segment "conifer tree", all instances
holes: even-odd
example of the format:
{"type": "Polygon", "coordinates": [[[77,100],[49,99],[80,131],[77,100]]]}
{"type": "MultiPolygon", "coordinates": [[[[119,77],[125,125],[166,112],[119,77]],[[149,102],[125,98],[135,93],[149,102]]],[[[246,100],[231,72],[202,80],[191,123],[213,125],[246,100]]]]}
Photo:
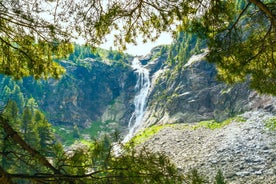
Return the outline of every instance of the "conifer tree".
{"type": "Polygon", "coordinates": [[[35,122],[34,123],[33,113],[33,109],[32,109],[27,106],[23,111],[22,116],[22,124],[21,128],[22,132],[22,135],[25,141],[29,144],[34,148],[39,148],[39,135],[37,130],[37,126],[35,122]]]}
{"type": "Polygon", "coordinates": [[[215,177],[215,181],[214,184],[226,184],[225,179],[221,170],[219,169],[215,177]]]}
{"type": "Polygon", "coordinates": [[[52,130],[53,130],[51,125],[40,111],[36,110],[35,113],[34,117],[34,121],[36,125],[39,137],[39,149],[38,149],[43,155],[48,156],[53,156],[54,142],[54,134],[52,130]]]}

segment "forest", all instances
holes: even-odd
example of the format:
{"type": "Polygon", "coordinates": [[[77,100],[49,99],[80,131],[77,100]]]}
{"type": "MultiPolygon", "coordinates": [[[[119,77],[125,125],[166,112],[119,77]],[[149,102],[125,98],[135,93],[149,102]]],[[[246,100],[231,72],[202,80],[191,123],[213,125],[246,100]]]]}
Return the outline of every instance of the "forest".
{"type": "MultiPolygon", "coordinates": [[[[0,104],[1,108],[0,125],[0,182],[9,184],[18,183],[162,183],[208,183],[207,177],[201,174],[195,169],[191,169],[184,176],[166,154],[152,152],[144,147],[137,147],[134,141],[123,143],[120,130],[126,123],[118,124],[119,130],[108,127],[101,126],[101,122],[92,121],[102,113],[99,108],[107,105],[111,106],[117,103],[114,99],[123,94],[120,85],[114,85],[117,78],[111,75],[121,72],[130,77],[130,64],[134,57],[124,52],[128,44],[136,44],[137,37],[141,36],[144,42],[156,40],[162,32],[170,32],[174,37],[173,44],[160,47],[150,59],[162,58],[170,72],[165,73],[169,80],[175,80],[185,67],[192,56],[206,52],[206,60],[216,66],[217,79],[229,85],[246,82],[250,88],[261,94],[276,95],[275,73],[276,43],[276,2],[272,0],[235,0],[225,1],[221,0],[211,1],[184,0],[178,1],[140,0],[130,1],[64,0],[60,1],[36,0],[0,1],[0,92],[0,104]],[[83,136],[86,126],[78,122],[50,122],[57,117],[67,118],[64,112],[60,111],[61,105],[55,107],[55,115],[42,108],[42,99],[51,98],[47,95],[53,91],[51,87],[57,84],[65,89],[81,82],[78,75],[74,75],[67,71],[74,71],[75,67],[82,67],[78,74],[82,74],[97,67],[110,71],[100,79],[112,79],[113,88],[110,88],[110,99],[94,105],[99,107],[97,115],[89,117],[95,126],[90,129],[90,139],[86,140],[83,136]],[[113,34],[115,49],[104,50],[98,47],[109,34],[113,34]],[[70,136],[60,132],[65,123],[69,124],[70,136]],[[86,44],[80,45],[75,42],[80,38],[84,39],[86,44]]],[[[153,101],[161,104],[165,101],[169,103],[174,96],[166,97],[166,89],[153,101]]],[[[219,168],[215,177],[210,180],[218,184],[226,183],[222,172],[219,168]]],[[[133,93],[135,84],[131,80],[127,89],[133,93]]],[[[74,111],[66,113],[77,116],[74,111]]],[[[125,113],[130,115],[131,108],[125,113]]],[[[59,93],[64,96],[62,88],[59,93]]],[[[69,99],[71,104],[75,100],[69,99]]]]}

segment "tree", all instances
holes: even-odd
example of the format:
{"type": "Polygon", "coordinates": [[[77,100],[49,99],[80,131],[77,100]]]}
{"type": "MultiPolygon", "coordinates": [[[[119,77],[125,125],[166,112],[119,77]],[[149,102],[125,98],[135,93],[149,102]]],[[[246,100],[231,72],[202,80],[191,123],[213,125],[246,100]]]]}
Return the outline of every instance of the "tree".
{"type": "MultiPolygon", "coordinates": [[[[2,130],[0,132],[1,142],[0,146],[1,150],[1,165],[3,168],[4,169],[8,169],[11,164],[11,162],[10,153],[14,146],[12,144],[8,138],[7,134],[2,130]]],[[[9,120],[10,124],[15,130],[19,130],[19,125],[18,116],[19,110],[15,102],[13,101],[8,101],[7,105],[6,106],[3,111],[3,116],[9,120]]]]}
{"type": "Polygon", "coordinates": [[[249,79],[251,87],[262,93],[276,94],[276,75],[275,71],[276,67],[275,63],[276,45],[276,15],[275,11],[276,5],[274,1],[265,1],[252,0],[248,1],[211,1],[214,3],[203,16],[198,19],[190,21],[186,25],[189,31],[196,32],[201,36],[208,39],[207,43],[210,51],[207,56],[207,60],[216,64],[218,71],[218,77],[228,83],[242,82],[249,79]],[[238,6],[235,4],[238,2],[238,6]]]}
{"type": "Polygon", "coordinates": [[[43,114],[38,110],[36,110],[34,116],[34,120],[38,134],[39,138],[39,147],[37,148],[43,155],[48,156],[53,156],[53,151],[55,144],[55,138],[51,124],[47,121],[43,114]]]}
{"type": "MultiPolygon", "coordinates": [[[[276,94],[275,66],[276,25],[275,4],[274,0],[242,0],[238,1],[212,0],[207,1],[187,0],[145,0],[123,1],[114,0],[106,1],[86,0],[80,1],[66,0],[62,1],[48,0],[0,0],[0,73],[18,78],[26,76],[33,76],[37,78],[59,77],[65,70],[54,60],[66,57],[73,49],[72,42],[77,35],[85,38],[88,44],[96,45],[102,43],[106,35],[115,29],[115,44],[119,44],[123,50],[126,43],[136,43],[135,38],[141,34],[145,41],[156,39],[162,31],[169,31],[174,33],[180,30],[194,33],[206,40],[209,48],[207,59],[216,64],[221,79],[229,83],[242,81],[249,77],[251,86],[261,92],[276,94]]],[[[15,155],[24,154],[24,157],[15,157],[25,163],[32,172],[18,173],[6,169],[0,166],[1,183],[13,183],[14,179],[19,178],[43,182],[47,181],[57,183],[57,181],[72,182],[82,179],[105,183],[176,183],[182,179],[175,174],[176,170],[164,156],[152,154],[142,151],[141,154],[133,152],[117,157],[112,156],[111,147],[98,152],[92,149],[86,152],[75,152],[73,156],[60,153],[60,160],[54,161],[55,166],[42,154],[34,148],[9,124],[9,120],[0,115],[0,124],[5,138],[9,139],[17,148],[15,155]],[[102,161],[105,165],[97,165],[96,169],[90,159],[83,161],[83,157],[97,158],[96,153],[106,156],[104,160],[98,160],[97,164],[102,161]],[[78,161],[85,162],[80,165],[78,161]],[[73,170],[73,175],[69,172],[73,170]]],[[[34,125],[31,116],[31,111],[27,109],[23,113],[22,132],[31,136],[32,132],[27,130],[29,125],[34,125]]],[[[10,93],[12,89],[6,88],[6,94],[10,93]]],[[[192,175],[197,176],[196,171],[192,175]]]]}
{"type": "Polygon", "coordinates": [[[29,183],[33,181],[37,183],[87,183],[91,184],[96,183],[121,183],[165,183],[182,183],[183,180],[182,175],[177,172],[177,168],[173,165],[165,155],[151,153],[144,149],[137,151],[131,148],[122,146],[121,148],[126,154],[114,155],[114,146],[108,137],[104,137],[102,140],[98,140],[89,146],[78,147],[72,151],[67,153],[63,151],[59,144],[55,146],[56,154],[47,158],[24,140],[20,134],[15,131],[9,124],[8,120],[0,116],[0,125],[10,141],[14,143],[17,147],[17,152],[12,152],[15,156],[11,163],[16,169],[6,171],[1,164],[0,166],[1,182],[10,181],[5,183],[13,183],[14,181],[24,183],[29,183]],[[23,164],[18,166],[18,161],[22,161],[23,164]]]}
{"type": "Polygon", "coordinates": [[[207,56],[207,60],[216,64],[218,71],[219,78],[228,83],[241,82],[249,79],[251,87],[263,93],[267,93],[276,94],[275,52],[276,44],[276,23],[275,2],[270,0],[235,0],[225,1],[221,0],[207,1],[190,1],[186,0],[178,1],[159,1],[141,0],[122,4],[118,3],[105,14],[101,16],[101,21],[105,22],[107,20],[112,22],[107,24],[114,27],[119,26],[116,22],[118,18],[123,21],[123,30],[117,38],[119,43],[123,45],[127,42],[135,42],[134,38],[138,34],[142,34],[144,38],[153,39],[162,31],[170,31],[170,26],[180,21],[179,30],[195,33],[200,37],[207,40],[207,44],[209,48],[209,52],[207,56]]]}
{"type": "Polygon", "coordinates": [[[80,137],[80,132],[78,127],[77,124],[74,124],[73,129],[73,136],[75,139],[79,139],[80,137]]]}
{"type": "Polygon", "coordinates": [[[221,170],[219,169],[215,177],[215,181],[214,184],[226,184],[225,179],[221,170]]]}
{"type": "Polygon", "coordinates": [[[188,184],[202,184],[207,183],[207,182],[206,178],[197,171],[197,169],[192,169],[187,175],[185,179],[185,182],[188,184]]]}
{"type": "Polygon", "coordinates": [[[4,1],[0,0],[0,20],[1,24],[0,49],[0,73],[7,75],[10,75],[16,78],[20,78],[24,76],[33,76],[36,78],[42,77],[46,78],[50,76],[57,77],[64,72],[63,68],[53,61],[56,58],[64,57],[72,50],[72,46],[65,40],[64,33],[57,24],[48,22],[39,15],[48,11],[41,8],[48,1],[41,0],[37,1],[33,0],[29,1],[24,0],[16,1],[10,0],[4,1]]]}
{"type": "Polygon", "coordinates": [[[66,57],[68,53],[72,51],[72,42],[77,36],[85,39],[87,43],[93,46],[104,42],[105,36],[114,30],[115,43],[124,49],[127,43],[136,43],[136,36],[141,35],[145,41],[157,39],[162,31],[168,31],[174,33],[180,30],[196,33],[201,37],[208,40],[209,53],[207,57],[208,61],[215,63],[218,68],[219,78],[229,83],[244,81],[246,77],[250,79],[252,88],[264,93],[276,93],[275,55],[276,23],[275,2],[271,0],[232,0],[226,1],[222,0],[206,1],[189,0],[171,1],[146,0],[124,1],[111,0],[106,2],[93,0],[76,1],[70,0],[59,1],[35,0],[28,1],[24,0],[18,1],[7,0],[0,3],[1,37],[0,35],[1,63],[0,72],[18,78],[25,76],[32,75],[37,78],[51,76],[58,77],[65,71],[53,60],[57,58],[66,57]]]}

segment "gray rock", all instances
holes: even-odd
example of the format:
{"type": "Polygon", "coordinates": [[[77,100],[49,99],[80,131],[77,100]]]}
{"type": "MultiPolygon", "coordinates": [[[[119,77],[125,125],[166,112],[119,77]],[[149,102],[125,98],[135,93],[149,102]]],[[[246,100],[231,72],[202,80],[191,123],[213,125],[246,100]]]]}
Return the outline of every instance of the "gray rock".
{"type": "Polygon", "coordinates": [[[276,146],[272,147],[276,142],[276,132],[274,133],[267,129],[264,122],[269,118],[273,116],[273,114],[259,110],[255,111],[247,112],[241,115],[247,119],[246,122],[233,122],[224,127],[212,130],[205,128],[199,128],[194,130],[183,124],[179,124],[172,127],[166,127],[162,129],[150,139],[143,143],[142,145],[155,152],[162,152],[168,155],[177,166],[183,173],[187,173],[190,168],[197,168],[202,173],[206,175],[210,178],[214,178],[218,169],[221,169],[225,175],[228,183],[264,183],[262,179],[266,178],[267,183],[276,183],[276,178],[275,174],[276,168],[276,158],[275,160],[276,146]]]}
{"type": "MultiPolygon", "coordinates": [[[[178,123],[189,123],[213,119],[217,121],[222,121],[228,118],[250,110],[262,109],[268,112],[275,112],[276,106],[276,98],[271,96],[258,95],[257,93],[249,89],[248,83],[237,84],[229,86],[216,80],[216,71],[215,66],[203,60],[194,62],[193,63],[174,72],[174,67],[164,72],[158,77],[157,82],[153,84],[151,92],[149,96],[147,111],[144,118],[144,128],[155,124],[178,123]]],[[[165,57],[161,57],[147,63],[152,67],[152,75],[163,67],[162,63],[165,57]]],[[[248,137],[249,141],[254,137],[248,137]]]]}

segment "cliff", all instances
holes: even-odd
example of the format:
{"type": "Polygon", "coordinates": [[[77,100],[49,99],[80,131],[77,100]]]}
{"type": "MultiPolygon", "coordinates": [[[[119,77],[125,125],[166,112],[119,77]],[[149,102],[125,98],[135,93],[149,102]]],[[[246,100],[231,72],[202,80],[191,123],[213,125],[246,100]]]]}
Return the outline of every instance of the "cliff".
{"type": "Polygon", "coordinates": [[[167,53],[161,54],[158,58],[154,57],[155,53],[148,57],[147,67],[151,68],[151,74],[152,84],[150,93],[148,99],[147,111],[144,117],[143,127],[148,127],[155,124],[189,123],[207,120],[211,120],[222,121],[226,119],[251,110],[262,109],[272,113],[276,113],[276,98],[268,95],[260,95],[250,89],[247,82],[232,85],[228,85],[216,79],[216,69],[214,65],[209,63],[204,60],[205,52],[189,57],[187,61],[183,62],[179,65],[169,66],[167,60],[168,58],[167,53]]]}
{"type": "Polygon", "coordinates": [[[136,82],[136,76],[132,70],[129,63],[132,59],[132,57],[122,60],[111,59],[97,56],[98,58],[88,57],[80,61],[74,60],[64,60],[59,62],[66,70],[66,74],[59,80],[52,79],[44,80],[35,80],[32,78],[25,78],[19,81],[15,81],[7,77],[2,77],[2,84],[0,88],[2,92],[0,96],[0,103],[5,104],[7,100],[15,100],[21,108],[25,106],[29,98],[33,98],[37,104],[37,108],[43,111],[50,122],[55,125],[65,125],[71,126],[75,124],[84,128],[88,127],[95,122],[101,122],[105,124],[111,124],[120,129],[124,129],[127,125],[133,110],[132,104],[135,93],[134,87],[136,82]]]}
{"type": "Polygon", "coordinates": [[[247,82],[232,85],[228,85],[216,79],[216,66],[205,61],[204,57],[206,50],[201,50],[203,52],[188,56],[184,61],[175,60],[176,64],[172,65],[168,62],[169,58],[168,51],[164,53],[159,53],[158,58],[155,53],[147,57],[147,65],[151,70],[152,85],[148,100],[147,110],[144,117],[140,130],[136,134],[133,140],[141,144],[137,148],[144,146],[155,152],[163,152],[176,164],[180,172],[186,173],[194,168],[206,176],[209,183],[214,182],[214,178],[218,170],[222,170],[227,182],[235,184],[244,183],[275,183],[276,179],[275,175],[276,169],[276,141],[276,126],[275,122],[276,104],[276,98],[268,95],[261,95],[250,89],[247,82]]]}

